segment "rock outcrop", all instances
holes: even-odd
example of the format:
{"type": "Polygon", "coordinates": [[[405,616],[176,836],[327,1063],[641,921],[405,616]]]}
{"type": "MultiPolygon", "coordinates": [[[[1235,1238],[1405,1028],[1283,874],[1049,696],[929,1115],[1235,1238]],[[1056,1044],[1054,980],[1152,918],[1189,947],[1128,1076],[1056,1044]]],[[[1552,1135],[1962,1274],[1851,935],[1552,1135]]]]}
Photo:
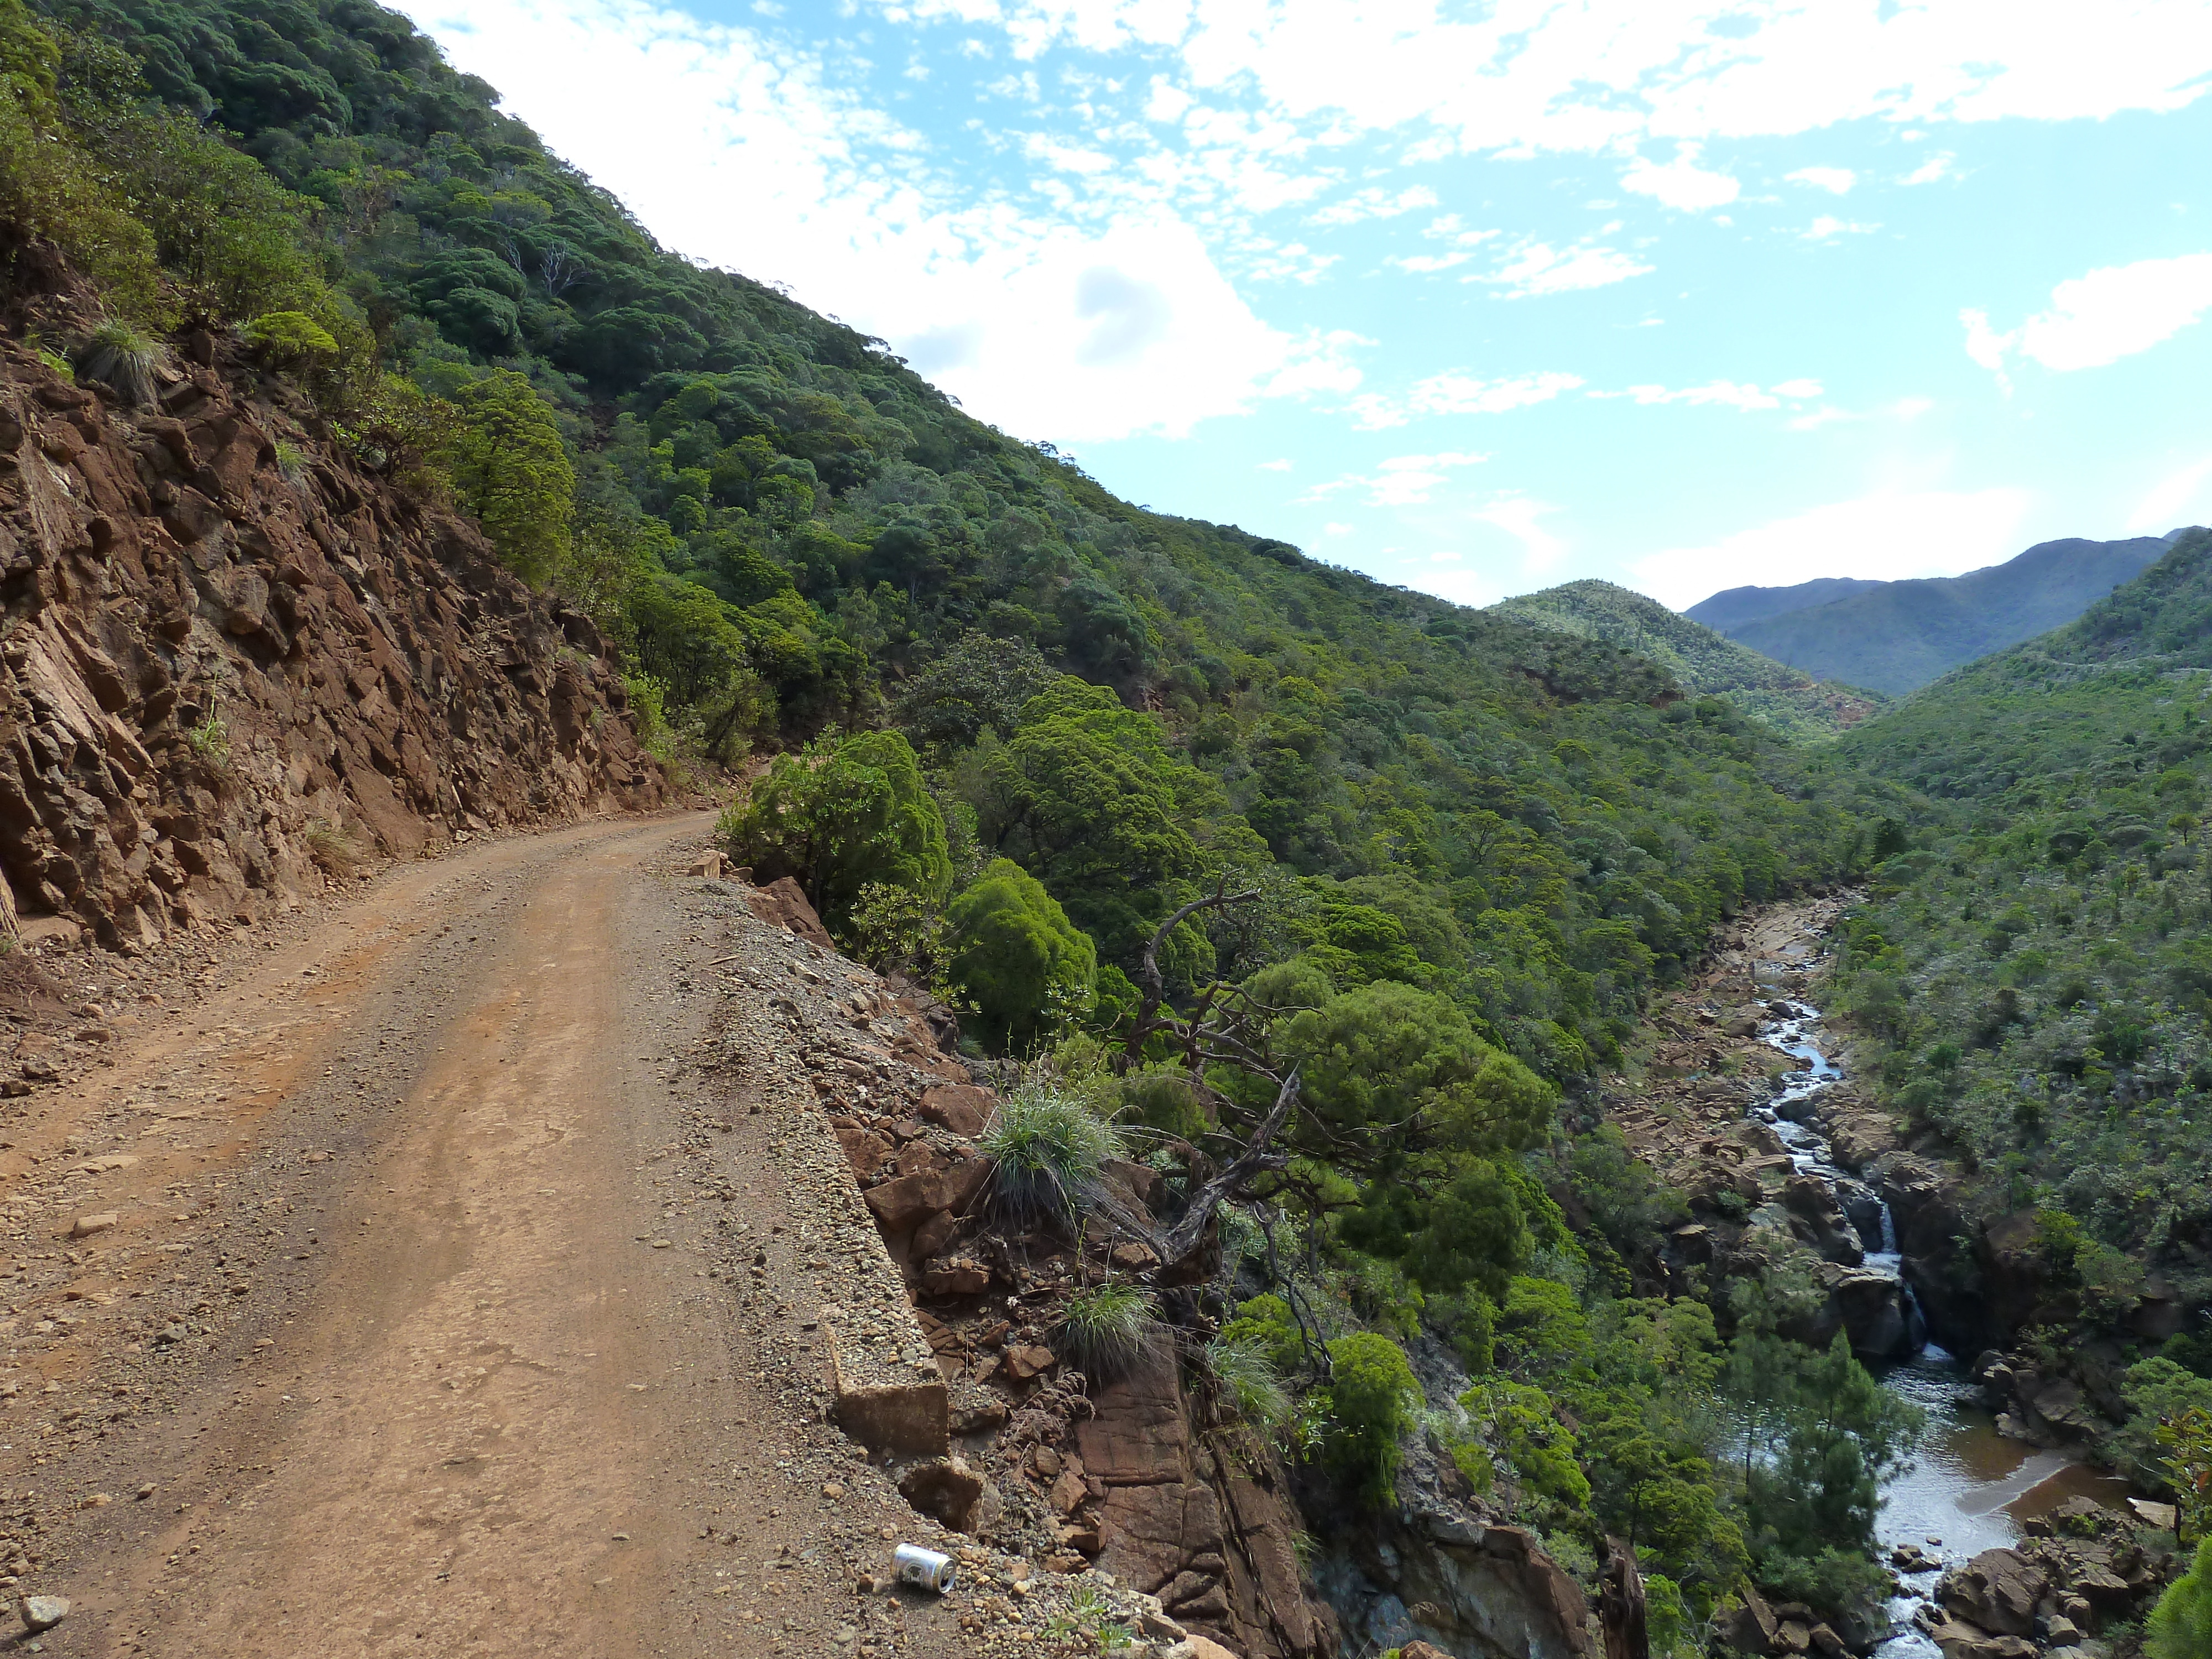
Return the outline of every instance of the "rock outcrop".
{"type": "Polygon", "coordinates": [[[64,269],[18,253],[12,287],[1,289],[0,472],[0,931],[41,915],[85,926],[110,948],[141,949],[177,927],[253,917],[371,859],[410,857],[477,830],[659,804],[666,784],[633,737],[623,682],[592,623],[507,574],[475,527],[373,475],[296,391],[257,373],[229,341],[191,335],[157,374],[158,398],[147,407],[66,379],[24,341],[26,329],[64,340],[94,318],[64,269]]]}

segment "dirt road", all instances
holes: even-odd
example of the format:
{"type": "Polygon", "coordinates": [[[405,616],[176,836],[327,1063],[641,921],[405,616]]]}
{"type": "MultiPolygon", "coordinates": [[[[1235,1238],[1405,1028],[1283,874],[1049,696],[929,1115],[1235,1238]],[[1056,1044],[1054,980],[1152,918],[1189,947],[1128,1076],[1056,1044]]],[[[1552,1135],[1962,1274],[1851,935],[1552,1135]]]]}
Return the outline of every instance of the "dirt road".
{"type": "Polygon", "coordinates": [[[819,1356],[804,1341],[762,1341],[687,1223],[695,1203],[781,1272],[787,1211],[772,1147],[719,1076],[686,1060],[704,1052],[709,1000],[690,992],[718,941],[674,870],[708,826],[699,814],[591,825],[399,867],[220,981],[188,1012],[147,1002],[112,1031],[112,1062],[40,1097],[0,1148],[0,1182],[17,1239],[0,1409],[0,1524],[23,1589],[69,1596],[68,1620],[28,1644],[58,1655],[929,1654],[959,1650],[945,1620],[884,1599],[856,1608],[853,1580],[913,1518],[819,1413],[819,1356]]]}

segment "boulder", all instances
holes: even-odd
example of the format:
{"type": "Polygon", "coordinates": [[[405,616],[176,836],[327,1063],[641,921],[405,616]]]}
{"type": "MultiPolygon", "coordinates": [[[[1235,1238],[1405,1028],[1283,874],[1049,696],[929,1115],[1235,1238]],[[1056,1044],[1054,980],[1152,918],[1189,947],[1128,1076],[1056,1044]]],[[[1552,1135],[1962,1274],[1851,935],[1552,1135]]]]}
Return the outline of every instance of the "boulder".
{"type": "Polygon", "coordinates": [[[1937,1585],[1934,1600],[1956,1620],[1964,1620],[1984,1632],[2025,1638],[2033,1633],[2037,1605],[2050,1589],[2050,1578],[2041,1567],[2010,1548],[1998,1548],[1984,1551],[1965,1565],[1947,1572],[1937,1585]]]}
{"type": "Polygon", "coordinates": [[[971,1085],[944,1085],[925,1090],[918,1110],[921,1119],[971,1139],[981,1133],[994,1110],[998,1098],[992,1091],[971,1085]]]}
{"type": "Polygon", "coordinates": [[[899,1477],[899,1492],[915,1509],[938,1520],[954,1530],[971,1534],[978,1530],[984,1518],[988,1497],[995,1497],[989,1482],[958,1456],[931,1458],[909,1468],[899,1477]]]}
{"type": "Polygon", "coordinates": [[[2013,1634],[1993,1635],[1973,1624],[1947,1617],[1936,1622],[1928,1632],[1947,1659],[2038,1659],[2038,1650],[2032,1641],[2013,1634]]]}
{"type": "Polygon", "coordinates": [[[794,879],[787,875],[763,887],[747,890],[745,896],[750,907],[760,920],[779,927],[824,949],[834,950],[834,943],[801,888],[794,879]]]}
{"type": "Polygon", "coordinates": [[[1874,1270],[1858,1269],[1842,1273],[1830,1291],[1854,1351],[1864,1358],[1889,1358],[1905,1357],[1917,1349],[1923,1334],[1916,1329],[1911,1306],[1901,1284],[1874,1270]]]}
{"type": "Polygon", "coordinates": [[[1792,1233],[1828,1261],[1855,1267],[1863,1261],[1863,1250],[1856,1228],[1846,1215],[1829,1182],[1808,1173],[1793,1172],[1784,1185],[1782,1202],[1790,1217],[1792,1233]]]}

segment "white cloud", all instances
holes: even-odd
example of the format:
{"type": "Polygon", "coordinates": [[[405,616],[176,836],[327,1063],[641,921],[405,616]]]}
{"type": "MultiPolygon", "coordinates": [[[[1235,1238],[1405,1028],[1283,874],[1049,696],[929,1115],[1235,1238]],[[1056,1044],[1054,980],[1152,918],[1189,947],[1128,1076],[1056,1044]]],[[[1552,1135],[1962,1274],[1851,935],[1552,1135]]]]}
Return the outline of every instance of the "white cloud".
{"type": "Polygon", "coordinates": [[[1956,574],[2011,556],[2020,550],[2021,528],[2033,500],[2026,489],[2001,488],[1973,492],[1891,492],[1826,505],[1733,533],[1705,545],[1668,549],[1631,563],[1640,587],[1662,602],[1680,610],[1732,586],[1801,581],[1827,574],[1892,580],[1956,574]]]}
{"type": "Polygon", "coordinates": [[[1960,177],[1955,155],[1949,152],[1942,152],[1930,156],[1918,167],[1901,178],[1899,182],[1906,185],[1927,185],[1960,177]]]}
{"type": "Polygon", "coordinates": [[[2127,528],[2137,532],[2163,533],[2186,521],[2184,514],[2203,497],[2206,483],[2212,479],[2212,457],[2208,457],[2166,476],[2146,494],[2127,520],[2127,528]]]}
{"type": "Polygon", "coordinates": [[[1355,527],[1352,525],[1340,522],[1332,521],[1323,524],[1323,533],[1332,537],[1340,537],[1354,533],[1355,527]]]}
{"type": "Polygon", "coordinates": [[[1293,467],[1293,462],[1286,458],[1257,463],[1257,470],[1282,473],[1289,472],[1293,467]]]}
{"type": "Polygon", "coordinates": [[[1352,196],[1324,207],[1310,216],[1312,223],[1334,226],[1347,226],[1370,219],[1390,217],[1420,209],[1437,207],[1439,199],[1431,189],[1416,185],[1391,195],[1378,188],[1364,189],[1352,196]]]}
{"type": "Polygon", "coordinates": [[[1363,132],[1424,124],[1464,151],[1625,153],[1643,142],[1686,143],[1799,134],[1869,118],[1899,124],[2101,118],[2125,110],[2172,111],[2201,96],[2212,65],[2212,33],[2191,0],[2147,0],[2100,9],[2094,29],[2083,27],[2079,9],[2008,0],[1955,0],[1942,6],[1799,5],[1745,10],[1739,0],[1502,0],[1480,9],[1448,9],[1433,0],[1304,0],[1297,6],[1176,0],[878,0],[903,15],[997,24],[1024,57],[1060,42],[1097,52],[1141,47],[1179,56],[1190,83],[1204,92],[1245,80],[1264,103],[1301,120],[1363,132]]]}
{"type": "Polygon", "coordinates": [[[1541,526],[1540,520],[1558,509],[1547,503],[1525,496],[1510,495],[1491,502],[1472,515],[1477,521],[1488,523],[1512,536],[1521,545],[1524,570],[1536,573],[1555,565],[1568,550],[1565,542],[1541,526]]]}
{"type": "Polygon", "coordinates": [[[1844,221],[1831,216],[1819,216],[1802,234],[1803,240],[1822,241],[1832,240],[1840,235],[1869,234],[1880,228],[1879,224],[1844,221]]]}
{"type": "Polygon", "coordinates": [[[1595,391],[1589,395],[1601,398],[1628,398],[1639,405],[1688,404],[1693,406],[1723,406],[1746,412],[1778,408],[1784,400],[1800,401],[1821,395],[1821,383],[1808,379],[1792,380],[1765,391],[1753,383],[1736,383],[1717,379],[1703,385],[1677,388],[1652,384],[1632,386],[1620,392],[1595,391]]]}
{"type": "Polygon", "coordinates": [[[1300,500],[1310,503],[1349,489],[1365,489],[1370,506],[1392,507],[1426,503],[1436,489],[1449,481],[1450,471],[1481,464],[1489,458],[1484,453],[1467,452],[1443,452],[1436,453],[1401,455],[1382,460],[1372,474],[1347,474],[1310,489],[1300,500]]]}
{"type": "Polygon", "coordinates": [[[1638,155],[1620,180],[1625,190],[1655,198],[1665,206],[1687,211],[1705,211],[1735,202],[1741,191],[1740,183],[1732,176],[1697,166],[1700,146],[1692,143],[1679,143],[1674,161],[1658,165],[1638,155]]]}
{"type": "Polygon", "coordinates": [[[823,63],[787,43],[640,0],[416,0],[415,15],[442,41],[457,67],[494,79],[512,107],[676,248],[787,285],[802,301],[884,338],[980,416],[1024,436],[1073,442],[1150,432],[1181,436],[1200,419],[1245,411],[1261,396],[1349,392],[1358,380],[1338,339],[1288,335],[1261,322],[1226,280],[1194,228],[1174,210],[1141,195],[1116,197],[1103,151],[1038,140],[1029,148],[1037,163],[1073,175],[1092,204],[1079,217],[1040,213],[967,193],[927,170],[923,137],[834,83],[823,63]]]}
{"type": "Polygon", "coordinates": [[[1960,313],[1969,357],[2002,376],[2007,357],[2015,353],[2054,371],[2069,371],[2105,366],[2160,343],[2212,308],[2212,253],[2200,253],[2097,269],[2056,285],[2049,310],[2030,316],[2016,329],[2001,333],[1992,327],[1985,313],[1970,308],[1960,313]]]}
{"type": "Polygon", "coordinates": [[[1544,243],[1529,240],[1516,245],[1498,268],[1489,275],[1467,279],[1497,285],[1504,298],[1534,297],[1604,287],[1649,272],[1654,268],[1613,248],[1585,246],[1560,250],[1544,243]]]}
{"type": "Polygon", "coordinates": [[[1364,430],[1379,430],[1405,425],[1413,418],[1443,415],[1496,414],[1548,401],[1585,383],[1580,375],[1547,370],[1492,380],[1480,379],[1460,370],[1449,370],[1418,381],[1401,400],[1371,392],[1354,398],[1347,407],[1354,413],[1356,426],[1364,430]]]}
{"type": "Polygon", "coordinates": [[[1845,167],[1816,166],[1798,169],[1784,175],[1789,181],[1826,191],[1838,196],[1848,193],[1856,182],[1857,175],[1853,170],[1845,167]]]}

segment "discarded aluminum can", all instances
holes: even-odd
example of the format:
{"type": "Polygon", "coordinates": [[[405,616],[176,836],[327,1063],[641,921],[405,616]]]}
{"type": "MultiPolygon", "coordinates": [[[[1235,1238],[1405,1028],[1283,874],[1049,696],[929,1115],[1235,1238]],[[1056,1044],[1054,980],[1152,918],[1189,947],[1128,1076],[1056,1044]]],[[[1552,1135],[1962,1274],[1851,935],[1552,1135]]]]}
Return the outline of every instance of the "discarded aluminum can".
{"type": "Polygon", "coordinates": [[[894,1553],[894,1565],[896,1580],[945,1595],[955,1587],[957,1566],[950,1556],[913,1544],[900,1544],[894,1553]]]}

